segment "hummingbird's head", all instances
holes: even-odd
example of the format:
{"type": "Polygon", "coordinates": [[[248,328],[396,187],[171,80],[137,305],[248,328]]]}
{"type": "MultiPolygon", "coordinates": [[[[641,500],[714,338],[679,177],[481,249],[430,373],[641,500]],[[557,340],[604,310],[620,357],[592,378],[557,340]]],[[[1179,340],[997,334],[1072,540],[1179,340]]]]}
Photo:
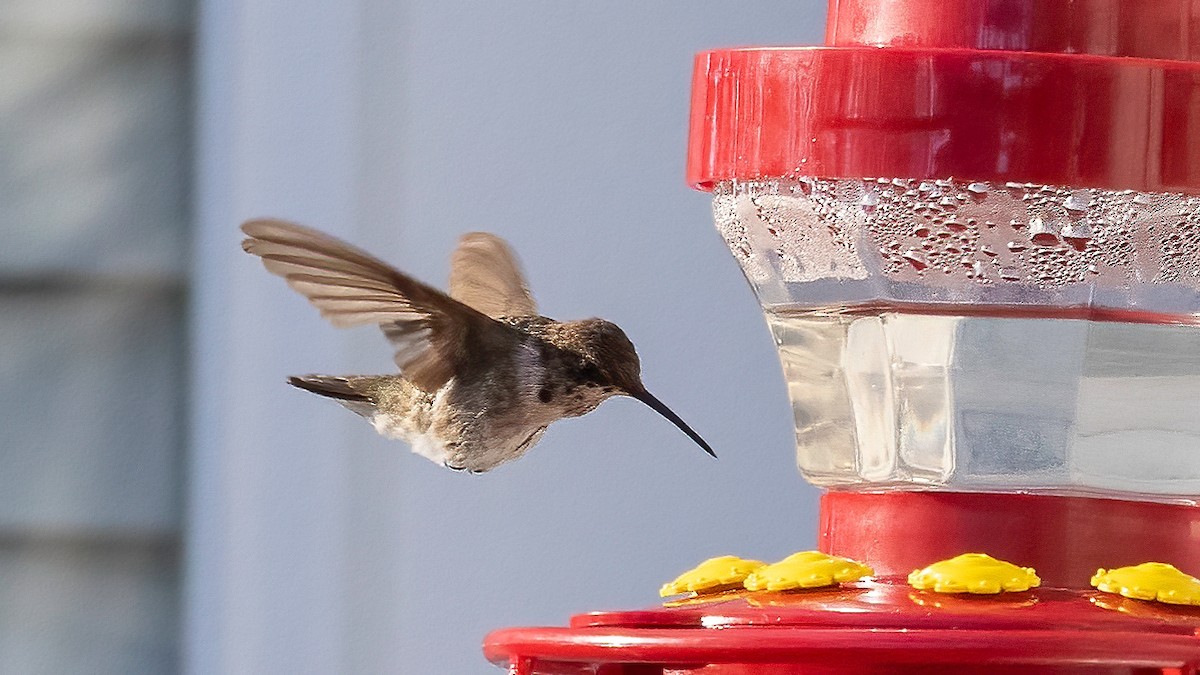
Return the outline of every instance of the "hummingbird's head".
{"type": "Polygon", "coordinates": [[[627,394],[644,388],[641,381],[640,360],[632,343],[621,328],[614,323],[600,319],[589,319],[571,323],[576,339],[576,348],[582,359],[581,377],[587,382],[598,386],[615,394],[627,394]]]}
{"type": "Polygon", "coordinates": [[[579,352],[583,358],[583,379],[617,395],[626,395],[643,402],[674,424],[712,456],[716,456],[711,447],[677,415],[647,390],[641,379],[640,360],[632,343],[622,329],[614,323],[600,319],[588,319],[583,321],[572,322],[577,331],[579,352]]]}

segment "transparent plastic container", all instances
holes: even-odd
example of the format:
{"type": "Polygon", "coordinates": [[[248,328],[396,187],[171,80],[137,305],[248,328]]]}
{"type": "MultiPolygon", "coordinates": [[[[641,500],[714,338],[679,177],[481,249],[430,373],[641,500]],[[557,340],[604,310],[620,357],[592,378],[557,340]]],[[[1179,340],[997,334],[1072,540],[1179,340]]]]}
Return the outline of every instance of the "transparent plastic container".
{"type": "Polygon", "coordinates": [[[798,467],[810,482],[826,487],[901,488],[1095,494],[1187,502],[1200,495],[1200,198],[1188,195],[1039,185],[897,178],[825,179],[803,178],[720,182],[714,189],[715,223],[760,299],[777,343],[795,417],[798,467]]]}

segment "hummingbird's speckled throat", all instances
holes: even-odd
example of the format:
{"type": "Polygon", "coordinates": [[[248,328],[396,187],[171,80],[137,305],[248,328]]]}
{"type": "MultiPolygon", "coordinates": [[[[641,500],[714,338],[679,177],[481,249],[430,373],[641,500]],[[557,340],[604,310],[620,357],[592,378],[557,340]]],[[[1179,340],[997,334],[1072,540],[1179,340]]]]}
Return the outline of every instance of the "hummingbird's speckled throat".
{"type": "Polygon", "coordinates": [[[416,280],[363,251],[323,233],[288,222],[268,219],[245,222],[243,249],[261,258],[266,269],[284,278],[337,327],[377,324],[393,347],[399,374],[366,376],[305,375],[288,378],[292,385],[335,400],[370,421],[380,434],[408,442],[416,453],[455,470],[483,472],[524,455],[555,420],[586,414],[614,395],[636,397],[667,418],[715,458],[712,448],[678,416],[646,390],[641,381],[640,362],[633,344],[618,326],[602,319],[560,322],[539,315],[514,254],[503,240],[486,232],[463,235],[453,255],[449,295],[416,280]]]}

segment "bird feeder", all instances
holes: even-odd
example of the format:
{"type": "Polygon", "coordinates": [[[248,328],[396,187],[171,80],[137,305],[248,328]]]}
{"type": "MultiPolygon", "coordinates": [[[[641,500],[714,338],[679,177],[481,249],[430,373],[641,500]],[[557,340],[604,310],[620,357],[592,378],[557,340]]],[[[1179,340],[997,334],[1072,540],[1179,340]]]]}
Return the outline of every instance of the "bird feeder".
{"type": "Polygon", "coordinates": [[[660,608],[576,615],[568,627],[505,629],[487,636],[485,654],[515,675],[668,675],[957,672],[984,665],[989,673],[1200,673],[1200,553],[1200,18],[1196,0],[830,0],[825,47],[714,50],[696,56],[687,180],[712,194],[716,225],[758,297],[775,338],[793,407],[798,467],[808,481],[822,488],[819,550],[770,564],[730,557],[707,562],[663,588],[672,599],[660,608]]]}

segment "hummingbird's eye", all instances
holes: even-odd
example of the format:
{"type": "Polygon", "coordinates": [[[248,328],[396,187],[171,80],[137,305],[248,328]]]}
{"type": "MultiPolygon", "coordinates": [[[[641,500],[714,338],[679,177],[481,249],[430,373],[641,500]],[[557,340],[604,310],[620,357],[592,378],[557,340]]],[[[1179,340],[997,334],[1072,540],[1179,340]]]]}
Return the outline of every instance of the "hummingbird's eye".
{"type": "Polygon", "coordinates": [[[594,363],[584,362],[580,370],[580,379],[586,382],[595,383],[600,383],[603,378],[599,369],[594,363]]]}

